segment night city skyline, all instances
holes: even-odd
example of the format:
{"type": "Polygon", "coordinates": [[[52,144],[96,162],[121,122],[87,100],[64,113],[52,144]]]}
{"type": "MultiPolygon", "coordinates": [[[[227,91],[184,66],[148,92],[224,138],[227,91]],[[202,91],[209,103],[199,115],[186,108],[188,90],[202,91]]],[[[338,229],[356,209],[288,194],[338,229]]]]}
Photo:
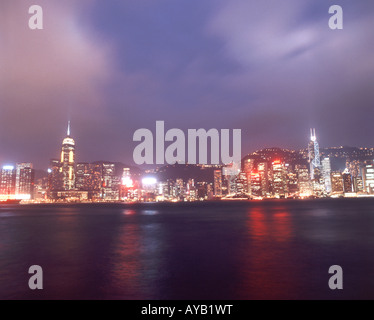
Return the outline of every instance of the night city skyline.
{"type": "Polygon", "coordinates": [[[306,128],[316,127],[324,146],[341,146],[372,147],[372,121],[374,96],[371,87],[374,67],[372,57],[374,42],[369,31],[373,29],[373,3],[363,1],[339,1],[344,8],[345,26],[343,30],[329,30],[327,23],[329,15],[326,1],[300,1],[289,0],[281,10],[275,5],[275,1],[256,2],[238,1],[190,1],[178,4],[173,1],[135,2],[123,2],[107,1],[105,5],[94,1],[68,1],[61,3],[41,0],[45,13],[45,30],[33,31],[27,28],[29,0],[13,2],[3,2],[0,8],[5,17],[0,21],[2,39],[1,68],[12,77],[1,77],[0,150],[0,163],[21,161],[25,158],[41,169],[48,166],[48,160],[55,152],[55,142],[62,140],[67,120],[74,122],[74,134],[79,144],[79,161],[98,159],[123,162],[131,166],[133,149],[132,134],[139,128],[153,128],[156,120],[164,120],[169,128],[218,128],[241,128],[243,139],[243,155],[265,147],[304,148],[308,136],[306,128]]]}
{"type": "Polygon", "coordinates": [[[121,313],[130,318],[200,318],[208,315],[240,319],[256,314],[250,300],[374,300],[374,58],[374,0],[368,0],[33,0],[0,0],[0,300],[121,300],[121,313]]]}
{"type": "MultiPolygon", "coordinates": [[[[139,169],[145,165],[136,167],[109,161],[91,161],[87,162],[77,161],[76,144],[70,121],[68,121],[66,135],[62,142],[60,157],[50,159],[47,172],[39,171],[37,176],[33,164],[29,162],[21,162],[3,165],[0,171],[0,197],[2,201],[17,200],[36,203],[65,202],[169,202],[215,200],[255,200],[289,198],[294,199],[316,198],[369,197],[374,196],[374,148],[358,148],[344,147],[320,148],[318,136],[315,128],[311,128],[309,140],[307,148],[298,150],[275,148],[264,148],[239,158],[240,162],[213,163],[213,153],[219,137],[218,130],[216,137],[210,136],[210,146],[206,145],[207,157],[203,163],[173,162],[160,163],[152,169],[139,169]]],[[[204,134],[195,136],[195,149],[198,142],[200,158],[204,134]]],[[[164,150],[169,148],[165,143],[164,150]]],[[[208,133],[204,132],[207,140],[208,133]]]]}

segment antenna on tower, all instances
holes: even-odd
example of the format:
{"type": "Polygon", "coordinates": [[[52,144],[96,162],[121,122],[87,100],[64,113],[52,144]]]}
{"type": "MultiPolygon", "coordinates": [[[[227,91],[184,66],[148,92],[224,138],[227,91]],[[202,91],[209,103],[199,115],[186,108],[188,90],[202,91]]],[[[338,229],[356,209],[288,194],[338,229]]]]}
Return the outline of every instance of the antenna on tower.
{"type": "Polygon", "coordinates": [[[70,136],[70,121],[68,121],[67,135],[68,136],[70,136]]]}
{"type": "Polygon", "coordinates": [[[316,137],[315,128],[312,128],[310,129],[311,133],[311,141],[316,141],[316,137]]]}

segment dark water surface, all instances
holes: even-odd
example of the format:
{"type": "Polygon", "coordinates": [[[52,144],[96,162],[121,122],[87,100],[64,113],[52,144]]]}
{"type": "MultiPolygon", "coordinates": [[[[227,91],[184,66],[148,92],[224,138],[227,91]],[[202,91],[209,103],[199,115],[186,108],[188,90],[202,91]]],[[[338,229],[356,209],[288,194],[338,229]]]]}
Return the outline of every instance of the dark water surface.
{"type": "Polygon", "coordinates": [[[258,299],[374,299],[374,200],[366,199],[337,200],[245,202],[224,202],[163,205],[154,204],[132,206],[108,205],[72,205],[0,206],[0,299],[258,299]],[[40,265],[44,272],[44,289],[32,291],[28,287],[28,268],[32,265],[40,265]],[[331,265],[340,265],[344,272],[344,290],[330,290],[328,286],[329,275],[328,270],[331,265]]]}

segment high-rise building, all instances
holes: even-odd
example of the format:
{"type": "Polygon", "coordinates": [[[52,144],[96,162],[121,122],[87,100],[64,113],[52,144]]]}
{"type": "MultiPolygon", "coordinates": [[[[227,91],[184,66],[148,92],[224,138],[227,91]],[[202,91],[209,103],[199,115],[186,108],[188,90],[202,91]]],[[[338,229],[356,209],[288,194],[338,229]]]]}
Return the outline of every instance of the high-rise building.
{"type": "Polygon", "coordinates": [[[16,170],[15,191],[16,197],[17,199],[26,200],[32,199],[34,194],[34,175],[35,177],[33,166],[31,163],[17,163],[16,166],[16,170]]]}
{"type": "Polygon", "coordinates": [[[277,197],[285,197],[285,196],[287,192],[286,177],[287,177],[286,172],[285,163],[279,160],[275,160],[272,164],[273,179],[272,180],[273,191],[273,195],[277,197]]]}
{"type": "Polygon", "coordinates": [[[260,177],[261,185],[261,195],[263,196],[267,196],[269,193],[269,175],[268,164],[267,162],[263,162],[258,164],[258,173],[260,177]]]}
{"type": "Polygon", "coordinates": [[[217,197],[222,197],[222,170],[220,169],[218,170],[214,170],[214,196],[217,197]]]}
{"type": "Polygon", "coordinates": [[[63,190],[62,168],[62,164],[59,160],[55,159],[51,159],[50,164],[50,166],[48,170],[48,188],[50,192],[60,191],[63,190]]]}
{"type": "Polygon", "coordinates": [[[293,195],[293,196],[297,195],[298,191],[298,176],[294,166],[287,164],[286,165],[286,173],[287,177],[286,178],[287,184],[287,188],[289,195],[293,195]]]}
{"type": "Polygon", "coordinates": [[[207,189],[207,195],[206,199],[208,200],[212,200],[213,198],[213,185],[212,183],[208,183],[206,187],[207,189]]]}
{"type": "Polygon", "coordinates": [[[322,176],[324,181],[325,189],[326,193],[329,194],[332,192],[331,181],[331,163],[329,158],[327,157],[322,160],[322,176]]]}
{"type": "Polygon", "coordinates": [[[100,164],[96,163],[92,163],[90,164],[89,165],[89,170],[90,176],[89,174],[87,185],[88,183],[88,190],[95,191],[99,191],[101,190],[102,182],[102,167],[100,164]]]}
{"type": "Polygon", "coordinates": [[[261,186],[261,177],[260,173],[254,172],[252,172],[247,175],[248,179],[248,188],[249,194],[253,197],[259,197],[263,196],[261,186]]]}
{"type": "Polygon", "coordinates": [[[333,171],[331,174],[332,189],[332,193],[337,194],[341,194],[344,192],[343,177],[341,172],[337,171],[333,171]]]}
{"type": "Polygon", "coordinates": [[[363,184],[363,180],[361,176],[355,176],[357,177],[352,177],[353,187],[354,192],[358,193],[362,193],[364,190],[363,184]]]}
{"type": "Polygon", "coordinates": [[[128,187],[132,186],[133,182],[132,183],[131,177],[130,168],[123,168],[122,177],[122,185],[124,185],[128,187]]]}
{"type": "Polygon", "coordinates": [[[67,137],[63,141],[62,145],[61,158],[62,178],[63,186],[63,190],[71,190],[75,189],[75,143],[74,139],[70,135],[70,121],[68,122],[67,137]]]}
{"type": "Polygon", "coordinates": [[[353,178],[354,177],[358,177],[360,174],[361,168],[363,164],[362,161],[358,160],[347,160],[346,163],[346,167],[353,178]]]}
{"type": "Polygon", "coordinates": [[[247,173],[248,173],[252,172],[255,168],[255,160],[251,158],[247,158],[249,159],[244,160],[243,167],[243,171],[247,173]]]}
{"type": "Polygon", "coordinates": [[[75,180],[76,188],[79,190],[87,190],[88,178],[90,173],[89,172],[89,164],[87,163],[77,163],[76,168],[75,180]]]}
{"type": "Polygon", "coordinates": [[[304,197],[308,197],[312,195],[312,187],[310,179],[309,169],[308,169],[307,165],[304,165],[300,164],[295,166],[296,174],[297,172],[298,182],[298,188],[299,196],[304,197]]]}
{"type": "Polygon", "coordinates": [[[102,162],[102,198],[106,200],[118,200],[119,198],[120,185],[120,181],[119,177],[116,176],[115,171],[115,164],[113,163],[108,163],[104,162],[103,164],[102,162]]]}
{"type": "Polygon", "coordinates": [[[208,191],[210,191],[208,187],[210,185],[206,182],[198,182],[196,183],[197,189],[197,199],[202,200],[207,199],[208,195],[208,191]]]}
{"type": "MultiPolygon", "coordinates": [[[[135,198],[135,183],[131,176],[130,168],[123,168],[123,170],[121,180],[121,194],[120,196],[122,200],[134,200],[135,198]]],[[[166,182],[164,183],[160,183],[159,186],[159,193],[163,201],[168,199],[168,183],[166,182]]]]}
{"type": "Polygon", "coordinates": [[[175,182],[175,197],[180,200],[182,200],[183,199],[185,187],[184,186],[184,182],[182,178],[177,178],[175,182]]]}
{"type": "Polygon", "coordinates": [[[349,193],[353,192],[353,187],[352,178],[351,174],[350,174],[348,169],[345,169],[345,170],[342,175],[343,181],[343,185],[344,193],[349,193]]]}
{"type": "MultiPolygon", "coordinates": [[[[189,179],[187,183],[187,200],[192,201],[198,200],[197,199],[197,190],[195,184],[195,180],[193,179],[189,179]]],[[[221,189],[221,193],[222,195],[222,191],[221,189]]]]}
{"type": "Polygon", "coordinates": [[[308,152],[310,168],[310,176],[311,180],[314,180],[315,176],[315,169],[320,167],[320,163],[319,146],[316,136],[316,134],[315,129],[311,129],[311,137],[310,141],[308,145],[308,152]]]}
{"type": "Polygon", "coordinates": [[[239,175],[240,171],[240,170],[236,168],[231,164],[232,165],[227,165],[222,168],[223,184],[223,194],[228,195],[232,195],[237,193],[237,188],[236,190],[237,184],[237,176],[239,175]]]}
{"type": "Polygon", "coordinates": [[[363,183],[364,191],[370,194],[374,194],[374,165],[372,161],[371,161],[363,166],[363,183]]]}
{"type": "MultiPolygon", "coordinates": [[[[162,201],[166,201],[170,199],[170,190],[168,181],[163,181],[159,183],[159,195],[161,196],[162,200],[162,201]]],[[[127,192],[122,191],[122,196],[120,197],[124,200],[127,200],[128,198],[127,192]]]]}
{"type": "Polygon", "coordinates": [[[15,196],[16,175],[14,166],[8,165],[2,167],[0,178],[0,197],[1,199],[14,198],[15,196]]]}
{"type": "Polygon", "coordinates": [[[235,184],[235,193],[239,195],[243,195],[248,193],[248,188],[249,182],[247,176],[248,175],[244,172],[240,172],[236,179],[235,184]]]}
{"type": "Polygon", "coordinates": [[[42,201],[46,200],[49,194],[48,192],[49,190],[49,176],[45,177],[42,177],[38,179],[35,180],[33,194],[33,199],[37,201],[42,201]]]}

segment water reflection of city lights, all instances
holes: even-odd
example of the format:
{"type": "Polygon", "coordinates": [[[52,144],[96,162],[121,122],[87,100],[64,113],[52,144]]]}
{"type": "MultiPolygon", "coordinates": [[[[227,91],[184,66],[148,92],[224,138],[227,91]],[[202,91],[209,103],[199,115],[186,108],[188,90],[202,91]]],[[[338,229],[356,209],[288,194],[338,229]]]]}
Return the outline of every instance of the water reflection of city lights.
{"type": "Polygon", "coordinates": [[[132,215],[136,214],[136,211],[132,209],[125,209],[123,212],[124,215],[132,215]]]}
{"type": "Polygon", "coordinates": [[[157,210],[143,210],[142,213],[144,215],[155,215],[159,213],[159,211],[157,210]]]}

